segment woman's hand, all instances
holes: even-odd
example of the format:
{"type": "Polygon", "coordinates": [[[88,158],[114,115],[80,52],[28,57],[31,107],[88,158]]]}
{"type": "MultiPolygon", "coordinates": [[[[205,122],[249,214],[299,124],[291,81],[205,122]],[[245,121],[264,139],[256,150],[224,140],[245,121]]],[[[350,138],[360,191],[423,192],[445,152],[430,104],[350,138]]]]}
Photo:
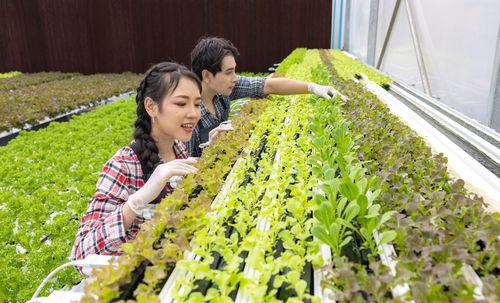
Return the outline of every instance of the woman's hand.
{"type": "Polygon", "coordinates": [[[213,129],[209,132],[209,145],[212,145],[221,133],[225,132],[232,131],[234,130],[230,124],[222,124],[217,127],[213,129]]]}
{"type": "Polygon", "coordinates": [[[143,211],[151,201],[153,201],[161,192],[170,178],[174,176],[183,176],[191,173],[195,173],[199,170],[193,166],[197,161],[193,158],[186,159],[178,159],[165,163],[159,165],[153,172],[151,176],[141,189],[129,196],[127,202],[132,211],[133,211],[138,215],[142,215],[143,211]]]}

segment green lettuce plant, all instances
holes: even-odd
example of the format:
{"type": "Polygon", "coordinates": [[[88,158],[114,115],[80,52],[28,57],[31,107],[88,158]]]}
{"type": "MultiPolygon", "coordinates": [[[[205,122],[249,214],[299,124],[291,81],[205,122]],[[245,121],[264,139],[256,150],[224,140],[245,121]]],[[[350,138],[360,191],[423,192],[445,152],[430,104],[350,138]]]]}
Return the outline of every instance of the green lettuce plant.
{"type": "Polygon", "coordinates": [[[18,71],[12,71],[10,72],[4,73],[0,73],[0,78],[8,78],[19,75],[22,73],[18,71]]]}
{"type": "MultiPolygon", "coordinates": [[[[499,282],[490,269],[499,268],[496,257],[491,254],[500,243],[497,230],[494,226],[498,226],[498,216],[485,212],[480,198],[469,192],[463,186],[463,181],[451,178],[446,171],[446,159],[441,155],[433,155],[429,147],[406,126],[399,121],[375,96],[367,91],[358,83],[339,77],[332,64],[335,60],[326,52],[321,52],[323,62],[331,73],[329,77],[337,88],[351,99],[344,107],[344,113],[351,123],[353,134],[359,136],[357,158],[364,163],[368,173],[380,177],[381,190],[379,201],[382,210],[393,210],[397,212],[387,223],[397,234],[393,244],[398,254],[395,283],[409,283],[411,291],[405,297],[419,302],[436,301],[447,301],[453,298],[465,301],[473,301],[474,286],[465,279],[462,270],[462,264],[470,264],[480,276],[486,301],[497,301],[499,297],[499,282]],[[479,256],[489,255],[486,259],[479,256]]],[[[384,278],[374,276],[378,285],[388,285],[384,278]]],[[[375,291],[367,285],[361,288],[370,295],[375,291]]],[[[351,267],[345,272],[352,272],[357,270],[351,267]]],[[[345,288],[342,293],[347,294],[345,288]]]]}
{"type": "MultiPolygon", "coordinates": [[[[86,209],[88,201],[95,192],[95,185],[104,164],[118,149],[130,143],[133,123],[135,119],[135,99],[131,98],[98,108],[94,111],[74,117],[70,122],[50,124],[47,128],[34,132],[23,132],[6,146],[0,147],[0,176],[0,198],[2,207],[0,209],[0,238],[3,244],[0,250],[0,260],[3,265],[0,269],[0,302],[25,302],[31,297],[43,279],[54,269],[67,262],[82,215],[86,209]]],[[[40,295],[46,296],[51,288],[58,289],[65,285],[72,285],[81,280],[81,276],[71,267],[57,274],[40,295]]]]}
{"type": "Polygon", "coordinates": [[[86,289],[84,300],[93,303],[96,299],[100,302],[107,302],[118,299],[130,299],[126,296],[134,295],[142,301],[157,300],[159,292],[175,263],[181,259],[185,251],[193,249],[197,252],[197,248],[189,245],[195,233],[200,233],[209,222],[206,216],[212,201],[220,190],[224,180],[221,176],[225,176],[243,151],[243,146],[248,139],[252,128],[252,123],[266,107],[266,99],[247,103],[239,116],[232,121],[235,131],[221,136],[214,145],[204,150],[202,157],[196,164],[200,173],[186,177],[172,195],[167,196],[157,207],[153,219],[146,222],[141,226],[141,230],[134,241],[124,244],[122,249],[127,253],[118,259],[118,266],[105,266],[102,271],[95,273],[96,281],[86,289]],[[129,284],[132,278],[140,268],[144,268],[144,273],[151,277],[146,280],[139,280],[137,284],[129,284]],[[156,280],[152,277],[161,277],[156,280]]]}
{"type": "Polygon", "coordinates": [[[22,128],[28,125],[35,125],[47,118],[54,117],[76,109],[95,106],[100,101],[122,93],[136,89],[140,80],[140,75],[130,73],[116,74],[98,74],[85,76],[76,74],[69,74],[51,73],[45,77],[39,74],[23,74],[9,79],[14,83],[3,83],[4,90],[0,90],[0,127],[0,131],[8,131],[14,128],[22,128]],[[38,85],[27,85],[31,80],[38,85]],[[8,89],[14,85],[16,89],[8,89]],[[21,79],[26,80],[21,83],[21,79]]]}

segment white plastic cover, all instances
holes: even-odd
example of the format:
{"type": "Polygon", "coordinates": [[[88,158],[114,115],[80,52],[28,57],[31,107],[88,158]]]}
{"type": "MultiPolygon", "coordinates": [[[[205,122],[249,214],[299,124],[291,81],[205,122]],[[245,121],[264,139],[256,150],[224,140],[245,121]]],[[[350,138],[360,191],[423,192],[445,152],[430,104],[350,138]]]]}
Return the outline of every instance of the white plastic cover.
{"type": "MultiPolygon", "coordinates": [[[[410,1],[411,8],[430,84],[431,95],[451,107],[487,125],[489,119],[488,102],[500,22],[500,0],[488,0],[477,1],[469,0],[421,0],[419,1],[410,1]]],[[[409,25],[405,1],[403,0],[400,5],[393,29],[382,64],[380,68],[395,80],[411,85],[422,91],[422,84],[409,25]]],[[[366,63],[368,35],[370,0],[352,0],[350,31],[350,44],[343,47],[366,63]]],[[[380,0],[375,63],[377,62],[387,31],[396,0],[380,0]]]]}

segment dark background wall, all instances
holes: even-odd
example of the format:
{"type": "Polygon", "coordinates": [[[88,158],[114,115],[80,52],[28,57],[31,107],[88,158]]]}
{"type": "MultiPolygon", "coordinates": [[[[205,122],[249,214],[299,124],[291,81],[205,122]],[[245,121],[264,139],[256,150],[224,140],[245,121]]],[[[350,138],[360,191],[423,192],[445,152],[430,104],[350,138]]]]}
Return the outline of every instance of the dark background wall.
{"type": "Polygon", "coordinates": [[[202,35],[214,35],[230,39],[241,52],[237,62],[239,71],[263,72],[274,63],[278,63],[297,47],[330,48],[331,0],[0,0],[0,72],[18,70],[24,72],[55,71],[90,73],[99,73],[131,71],[140,73],[145,71],[151,64],[166,60],[173,60],[190,66],[189,53],[202,35]]]}

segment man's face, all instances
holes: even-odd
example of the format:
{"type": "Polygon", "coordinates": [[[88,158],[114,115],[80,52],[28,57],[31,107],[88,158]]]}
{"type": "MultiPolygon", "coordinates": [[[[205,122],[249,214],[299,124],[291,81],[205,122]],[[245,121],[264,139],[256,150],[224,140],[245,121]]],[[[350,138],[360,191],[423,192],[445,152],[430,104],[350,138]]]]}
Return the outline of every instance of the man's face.
{"type": "Polygon", "coordinates": [[[223,94],[221,95],[229,96],[233,90],[234,86],[238,79],[235,72],[236,66],[235,58],[231,55],[226,55],[223,59],[221,63],[221,71],[215,74],[215,77],[210,72],[209,79],[209,84],[210,88],[218,94],[223,94]]]}

